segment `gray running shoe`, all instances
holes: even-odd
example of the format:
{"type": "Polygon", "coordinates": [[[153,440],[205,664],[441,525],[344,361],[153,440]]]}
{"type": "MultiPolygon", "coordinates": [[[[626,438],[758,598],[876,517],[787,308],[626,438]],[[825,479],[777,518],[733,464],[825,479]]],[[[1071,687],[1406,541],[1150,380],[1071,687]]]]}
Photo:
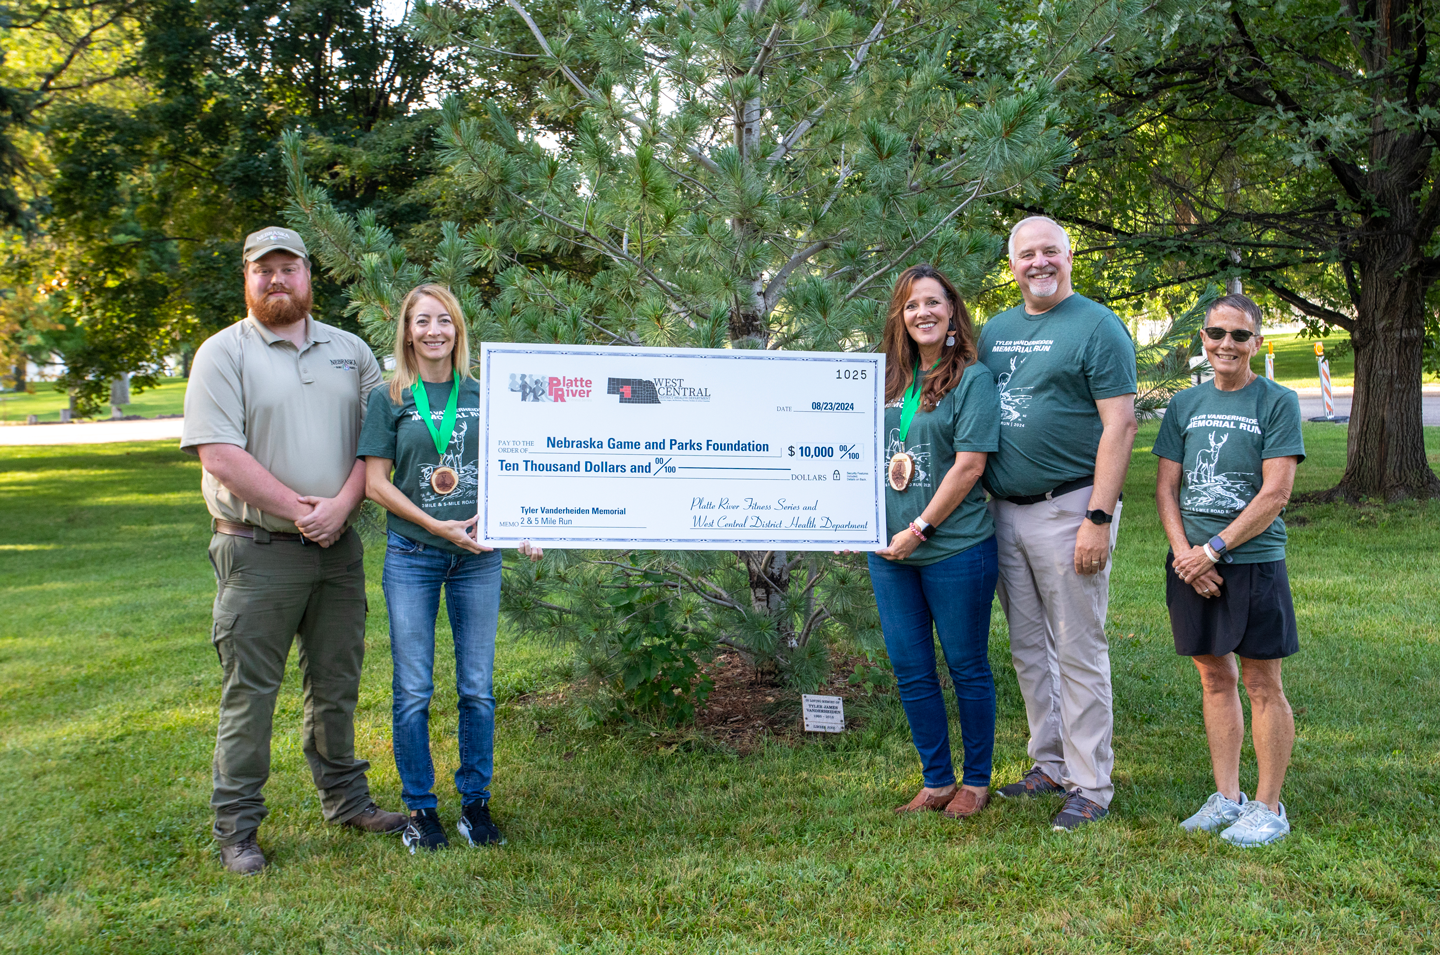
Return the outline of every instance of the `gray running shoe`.
{"type": "Polygon", "coordinates": [[[1101,819],[1108,815],[1108,809],[1085,797],[1078,791],[1070,791],[1067,795],[1060,811],[1051,819],[1053,831],[1072,831],[1080,827],[1101,819]]]}
{"type": "Polygon", "coordinates": [[[1210,796],[1200,810],[1179,824],[1183,829],[1190,832],[1201,831],[1211,833],[1216,833],[1232,825],[1240,818],[1243,808],[1248,802],[1246,795],[1242,792],[1238,803],[1229,799],[1217,791],[1210,796]]]}
{"type": "Polygon", "coordinates": [[[1221,838],[1234,845],[1244,847],[1263,846],[1279,840],[1291,832],[1283,803],[1278,814],[1270,810],[1268,806],[1259,800],[1250,800],[1242,809],[1239,819],[1220,834],[1221,838]]]}
{"type": "Polygon", "coordinates": [[[1036,766],[1032,766],[1019,781],[1004,786],[995,791],[995,795],[1007,799],[1066,793],[1065,788],[1036,766]]]}

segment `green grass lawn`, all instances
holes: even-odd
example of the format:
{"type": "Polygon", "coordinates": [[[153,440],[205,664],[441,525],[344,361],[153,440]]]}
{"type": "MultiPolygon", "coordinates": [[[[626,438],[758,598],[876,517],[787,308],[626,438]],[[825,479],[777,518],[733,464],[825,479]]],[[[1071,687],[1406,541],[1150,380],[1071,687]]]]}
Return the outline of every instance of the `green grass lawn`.
{"type": "MultiPolygon", "coordinates": [[[[34,394],[17,394],[6,392],[0,395],[0,423],[24,423],[30,414],[36,414],[41,422],[59,422],[61,410],[68,407],[68,395],[58,391],[48,382],[36,382],[34,394]]],[[[187,379],[175,377],[162,378],[159,387],[136,394],[132,392],[132,403],[124,407],[124,413],[151,417],[183,413],[184,395],[187,379]]],[[[108,417],[108,407],[103,417],[108,417]]]]}
{"type": "MultiPolygon", "coordinates": [[[[1267,336],[1266,342],[1275,346],[1275,378],[1277,382],[1291,388],[1319,388],[1321,383],[1313,349],[1317,339],[1302,338],[1296,334],[1267,336]]],[[[1353,387],[1354,371],[1354,355],[1348,352],[1341,357],[1334,356],[1335,346],[1346,338],[1333,336],[1318,340],[1325,346],[1330,362],[1332,388],[1353,387]]],[[[1263,376],[1265,349],[1262,345],[1260,352],[1252,362],[1253,369],[1263,376]]]]}
{"type": "MultiPolygon", "coordinates": [[[[1277,382],[1291,388],[1320,388],[1320,382],[1316,359],[1313,351],[1316,339],[1302,338],[1296,334],[1267,336],[1266,343],[1275,345],[1275,373],[1277,382]]],[[[1352,388],[1354,384],[1354,355],[1348,352],[1337,358],[1334,349],[1343,341],[1348,343],[1344,336],[1333,336],[1319,340],[1325,347],[1330,363],[1332,388],[1352,388]]],[[[1257,374],[1264,374],[1264,359],[1265,351],[1264,346],[1251,364],[1257,374]]],[[[1431,374],[1424,377],[1424,384],[1440,383],[1440,375],[1431,374]]]]}
{"type": "MultiPolygon", "coordinates": [[[[324,825],[300,748],[301,691],[293,668],[278,707],[268,820],[260,836],[273,868],[249,881],[224,874],[209,836],[210,765],[220,671],[208,639],[213,589],[197,463],[164,445],[0,449],[0,902],[0,952],[777,952],[1434,952],[1440,945],[1440,628],[1434,604],[1440,573],[1440,504],[1293,508],[1290,558],[1303,650],[1285,666],[1299,734],[1285,795],[1295,832],[1280,845],[1246,852],[1176,827],[1212,790],[1193,666],[1174,655],[1161,593],[1164,543],[1151,502],[1153,424],[1143,429],[1128,487],[1109,613],[1116,701],[1117,798],[1107,821],[1071,835],[1050,832],[1051,802],[996,805],[966,823],[891,815],[921,782],[898,702],[889,697],[849,714],[859,726],[841,737],[768,744],[744,757],[692,735],[580,727],[565,706],[535,706],[527,695],[565,681],[567,651],[501,636],[495,809],[509,846],[412,859],[395,838],[364,836],[324,825]]],[[[378,799],[388,808],[400,805],[390,741],[390,668],[379,548],[371,547],[368,656],[356,729],[378,799]]],[[[1010,781],[1026,767],[1023,710],[998,612],[991,645],[999,692],[996,781],[1010,781]]],[[[433,728],[442,814],[453,831],[456,712],[449,650],[441,652],[433,728]]],[[[1308,424],[1301,490],[1333,485],[1343,464],[1344,429],[1308,424]]],[[[1440,463],[1440,429],[1428,429],[1432,463],[1440,463]]],[[[1254,791],[1253,753],[1241,778],[1254,791]]]]}

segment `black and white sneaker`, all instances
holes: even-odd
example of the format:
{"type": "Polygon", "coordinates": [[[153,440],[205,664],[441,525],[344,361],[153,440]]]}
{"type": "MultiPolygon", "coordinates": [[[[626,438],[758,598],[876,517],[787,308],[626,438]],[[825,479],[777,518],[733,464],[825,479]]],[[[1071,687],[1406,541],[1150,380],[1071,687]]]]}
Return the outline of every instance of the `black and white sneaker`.
{"type": "Polygon", "coordinates": [[[411,854],[415,854],[420,848],[432,852],[448,846],[448,841],[441,822],[435,809],[412,810],[407,824],[402,834],[402,841],[408,847],[411,854]]]}
{"type": "Polygon", "coordinates": [[[457,828],[458,832],[465,838],[472,847],[491,845],[504,845],[506,840],[491,818],[488,806],[488,799],[467,804],[463,809],[457,828]]]}

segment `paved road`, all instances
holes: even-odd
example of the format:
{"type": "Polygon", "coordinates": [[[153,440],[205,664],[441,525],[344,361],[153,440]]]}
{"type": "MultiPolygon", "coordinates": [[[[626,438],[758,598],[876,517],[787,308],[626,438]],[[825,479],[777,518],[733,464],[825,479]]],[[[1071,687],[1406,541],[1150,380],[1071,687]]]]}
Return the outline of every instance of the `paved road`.
{"type": "Polygon", "coordinates": [[[181,417],[142,420],[63,424],[15,425],[0,427],[0,445],[45,445],[94,444],[137,441],[168,440],[178,442],[183,424],[181,417]]]}

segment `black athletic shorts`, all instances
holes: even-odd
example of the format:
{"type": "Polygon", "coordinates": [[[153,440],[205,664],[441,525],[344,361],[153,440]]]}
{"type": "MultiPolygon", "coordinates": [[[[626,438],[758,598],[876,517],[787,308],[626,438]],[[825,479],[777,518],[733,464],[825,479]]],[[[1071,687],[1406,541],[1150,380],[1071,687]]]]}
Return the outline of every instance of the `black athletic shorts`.
{"type": "Polygon", "coordinates": [[[1208,655],[1223,656],[1232,652],[1249,659],[1280,659],[1298,652],[1300,646],[1285,560],[1256,563],[1221,563],[1216,565],[1223,582],[1218,596],[1204,597],[1177,576],[1173,569],[1173,551],[1166,555],[1166,596],[1177,653],[1185,656],[1208,655]]]}

